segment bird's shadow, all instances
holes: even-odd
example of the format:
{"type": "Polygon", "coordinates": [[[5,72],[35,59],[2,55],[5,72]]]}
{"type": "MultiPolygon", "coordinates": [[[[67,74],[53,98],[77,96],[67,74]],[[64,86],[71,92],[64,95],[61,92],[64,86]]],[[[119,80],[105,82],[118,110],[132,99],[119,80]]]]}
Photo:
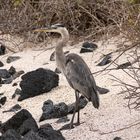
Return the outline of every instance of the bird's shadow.
{"type": "Polygon", "coordinates": [[[73,127],[71,129],[70,124],[71,123],[66,124],[59,129],[59,131],[66,130],[74,129],[76,126],[80,126],[78,125],[85,123],[83,122],[81,123],[73,123],[73,127]]]}

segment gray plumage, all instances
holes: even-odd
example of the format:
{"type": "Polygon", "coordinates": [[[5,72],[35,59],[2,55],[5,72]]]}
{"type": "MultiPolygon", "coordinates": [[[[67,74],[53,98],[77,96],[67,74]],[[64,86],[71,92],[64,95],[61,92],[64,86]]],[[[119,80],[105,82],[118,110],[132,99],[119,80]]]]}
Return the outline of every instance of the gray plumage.
{"type": "Polygon", "coordinates": [[[96,108],[100,107],[99,106],[99,99],[97,91],[97,87],[93,76],[92,75],[90,70],[87,65],[84,61],[79,55],[72,53],[68,55],[67,54],[66,59],[65,71],[65,75],[67,79],[67,80],[72,88],[78,91],[90,101],[92,101],[93,106],[96,108]]]}

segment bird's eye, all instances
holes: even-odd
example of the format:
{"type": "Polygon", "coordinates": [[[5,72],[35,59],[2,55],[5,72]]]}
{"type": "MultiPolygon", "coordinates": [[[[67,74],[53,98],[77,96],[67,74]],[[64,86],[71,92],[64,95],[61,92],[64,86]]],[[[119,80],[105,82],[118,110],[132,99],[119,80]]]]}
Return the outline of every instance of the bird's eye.
{"type": "Polygon", "coordinates": [[[53,29],[57,29],[57,27],[53,25],[50,27],[53,29]]]}

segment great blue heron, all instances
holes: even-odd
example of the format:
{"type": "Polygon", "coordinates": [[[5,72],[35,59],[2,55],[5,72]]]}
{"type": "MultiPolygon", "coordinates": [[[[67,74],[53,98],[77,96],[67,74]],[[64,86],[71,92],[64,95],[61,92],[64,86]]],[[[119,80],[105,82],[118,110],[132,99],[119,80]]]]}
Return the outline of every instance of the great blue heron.
{"type": "Polygon", "coordinates": [[[98,90],[93,76],[89,68],[82,58],[78,55],[74,53],[73,53],[66,55],[65,55],[63,51],[63,47],[65,46],[69,39],[69,35],[68,31],[63,25],[59,24],[54,24],[56,25],[53,25],[49,28],[43,28],[34,30],[37,32],[43,31],[46,32],[55,32],[60,33],[62,37],[55,48],[56,58],[56,62],[57,66],[64,74],[69,84],[75,91],[76,101],[75,106],[75,110],[72,117],[70,124],[70,128],[73,128],[73,124],[74,118],[76,111],[78,111],[77,122],[77,124],[80,124],[80,118],[79,116],[80,114],[78,106],[79,102],[79,93],[80,93],[84,96],[90,101],[91,101],[94,107],[98,109],[99,107],[99,99],[97,91],[98,90]]]}

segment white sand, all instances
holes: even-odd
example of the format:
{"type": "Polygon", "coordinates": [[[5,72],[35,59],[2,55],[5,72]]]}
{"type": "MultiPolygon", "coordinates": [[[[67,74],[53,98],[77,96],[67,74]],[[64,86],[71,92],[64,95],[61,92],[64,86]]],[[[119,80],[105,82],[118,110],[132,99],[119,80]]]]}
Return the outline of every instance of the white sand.
{"type": "MultiPolygon", "coordinates": [[[[121,91],[121,87],[115,86],[116,82],[111,80],[110,74],[114,75],[124,81],[128,81],[132,83],[131,79],[121,70],[117,70],[107,73],[103,73],[99,75],[94,75],[96,81],[99,86],[104,87],[109,89],[110,91],[109,93],[104,95],[100,95],[100,106],[99,110],[94,108],[90,102],[85,108],[81,110],[80,115],[81,121],[81,125],[78,126],[71,130],[65,130],[61,131],[66,140],[113,140],[116,136],[121,137],[125,140],[140,140],[140,123],[137,125],[131,125],[140,122],[140,112],[133,110],[130,111],[127,106],[128,101],[123,99],[126,96],[124,95],[117,94],[121,91]]],[[[60,74],[60,79],[59,86],[55,88],[51,91],[49,93],[45,93],[41,95],[25,100],[21,102],[17,102],[17,99],[10,99],[17,87],[12,87],[12,84],[8,85],[4,85],[0,88],[0,92],[4,92],[4,94],[8,99],[6,103],[0,110],[0,121],[4,122],[10,118],[15,113],[2,113],[2,111],[6,110],[18,103],[24,108],[30,111],[34,118],[38,121],[42,113],[43,102],[49,99],[53,100],[54,103],[65,102],[66,104],[71,103],[75,101],[75,97],[74,90],[70,88],[64,76],[65,75],[60,74]]],[[[41,53],[41,51],[34,51],[30,49],[17,53],[13,54],[15,56],[19,56],[22,58],[18,60],[9,64],[5,63],[4,68],[10,68],[10,66],[14,66],[18,70],[23,70],[26,72],[34,70],[41,67],[46,68],[53,70],[56,68],[55,62],[49,61],[50,54],[55,50],[49,50],[45,52],[41,53]],[[47,62],[49,64],[42,65],[47,62]]],[[[77,53],[84,59],[90,68],[92,72],[95,72],[101,70],[106,67],[97,67],[95,62],[101,58],[102,54],[106,54],[116,49],[116,44],[113,42],[102,47],[101,43],[98,43],[99,47],[94,53],[79,54],[81,43],[71,47],[68,47],[66,50],[77,53]]],[[[46,120],[40,124],[49,123],[56,129],[61,128],[66,123],[61,123],[57,124],[56,121],[58,119],[54,119],[50,120],[46,120]]],[[[116,63],[121,63],[126,61],[127,56],[123,54],[116,63]]],[[[7,55],[5,56],[0,56],[0,61],[5,62],[6,61],[7,55]]],[[[20,78],[16,78],[13,82],[20,82],[20,78]]],[[[117,53],[113,54],[113,59],[118,55],[117,53]]],[[[71,119],[71,115],[67,116],[71,119]]],[[[9,52],[8,56],[12,54],[9,52]]]]}

